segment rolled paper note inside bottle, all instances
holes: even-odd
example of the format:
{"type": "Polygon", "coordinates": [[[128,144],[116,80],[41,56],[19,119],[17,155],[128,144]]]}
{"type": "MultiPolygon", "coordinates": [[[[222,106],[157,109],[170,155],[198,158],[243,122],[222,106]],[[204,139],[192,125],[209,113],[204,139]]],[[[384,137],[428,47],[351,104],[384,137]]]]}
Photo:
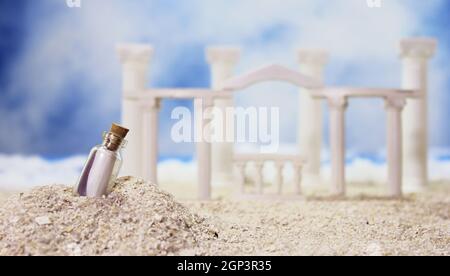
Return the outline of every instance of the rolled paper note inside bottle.
{"type": "Polygon", "coordinates": [[[116,124],[113,124],[109,132],[107,132],[104,136],[102,144],[97,146],[92,149],[85,166],[82,171],[81,175],[76,187],[76,193],[81,196],[94,197],[101,197],[108,194],[114,182],[118,175],[122,162],[121,150],[125,143],[124,139],[130,130],[116,124]]]}

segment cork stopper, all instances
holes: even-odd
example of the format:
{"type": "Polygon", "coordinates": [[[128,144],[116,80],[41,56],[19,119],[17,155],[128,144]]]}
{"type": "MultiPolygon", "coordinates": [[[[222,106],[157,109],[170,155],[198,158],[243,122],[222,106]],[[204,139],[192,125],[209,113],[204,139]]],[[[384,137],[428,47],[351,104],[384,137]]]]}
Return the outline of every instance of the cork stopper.
{"type": "Polygon", "coordinates": [[[123,140],[126,137],[129,131],[129,129],[123,127],[117,124],[113,123],[111,127],[110,132],[122,138],[123,140]]]}

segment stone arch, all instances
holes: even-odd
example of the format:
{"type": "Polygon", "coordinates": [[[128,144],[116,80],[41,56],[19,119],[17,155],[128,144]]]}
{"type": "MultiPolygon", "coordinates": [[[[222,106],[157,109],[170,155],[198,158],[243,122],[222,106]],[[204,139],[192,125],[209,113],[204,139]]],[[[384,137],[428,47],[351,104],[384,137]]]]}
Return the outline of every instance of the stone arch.
{"type": "Polygon", "coordinates": [[[251,86],[258,83],[269,81],[281,81],[290,83],[298,87],[314,90],[323,88],[322,82],[313,78],[309,77],[298,72],[283,66],[275,64],[271,65],[265,66],[255,70],[236,77],[230,79],[224,83],[220,89],[227,91],[231,91],[242,90],[251,86]]]}

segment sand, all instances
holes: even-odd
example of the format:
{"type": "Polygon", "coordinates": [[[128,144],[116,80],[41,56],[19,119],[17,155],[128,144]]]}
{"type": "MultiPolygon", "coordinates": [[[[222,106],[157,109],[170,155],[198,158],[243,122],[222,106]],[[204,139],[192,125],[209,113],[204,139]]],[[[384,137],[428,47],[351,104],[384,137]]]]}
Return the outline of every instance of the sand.
{"type": "Polygon", "coordinates": [[[237,254],[252,255],[395,255],[450,255],[450,201],[444,202],[428,202],[412,200],[398,201],[372,200],[356,200],[340,201],[282,202],[217,202],[202,204],[194,203],[190,204],[196,208],[211,216],[210,220],[219,228],[220,240],[210,245],[208,253],[214,255],[233,255],[237,254]]]}
{"type": "Polygon", "coordinates": [[[65,195],[40,204],[39,212],[20,214],[24,221],[16,221],[14,227],[10,226],[11,212],[19,210],[24,202],[35,202],[37,199],[14,197],[0,208],[0,255],[47,255],[51,254],[66,255],[293,255],[450,255],[450,184],[434,185],[428,192],[399,200],[353,195],[347,199],[332,199],[325,197],[310,196],[302,200],[281,201],[271,200],[247,201],[219,200],[207,202],[184,201],[182,206],[170,196],[152,185],[128,177],[113,194],[105,200],[94,201],[72,197],[64,187],[50,186],[28,195],[41,197],[40,192],[44,194],[55,193],[65,195]],[[81,228],[95,233],[74,240],[71,235],[64,234],[62,225],[76,228],[84,220],[64,218],[68,214],[89,217],[93,225],[81,228]],[[62,239],[57,243],[39,240],[38,235],[43,229],[62,239]],[[156,213],[163,216],[175,215],[168,223],[154,224],[156,213]],[[71,201],[69,213],[67,206],[55,203],[67,199],[71,201]],[[186,228],[185,222],[187,218],[194,218],[191,226],[186,228]],[[113,208],[125,208],[126,212],[113,213],[113,208]],[[147,186],[152,188],[144,188],[146,195],[140,195],[140,190],[147,186]],[[25,240],[23,231],[29,228],[28,236],[25,240]],[[32,246],[40,246],[39,250],[31,250],[32,246]],[[94,223],[100,217],[104,223],[94,223]],[[96,215],[100,208],[104,214],[96,215]],[[21,244],[12,247],[13,242],[21,244]]]}
{"type": "Polygon", "coordinates": [[[0,255],[121,255],[169,255],[202,254],[196,249],[202,242],[206,242],[210,239],[217,239],[217,232],[200,217],[192,213],[183,206],[175,201],[172,196],[158,189],[155,185],[133,178],[120,178],[114,190],[107,198],[92,199],[75,196],[71,188],[55,185],[35,189],[30,192],[15,195],[4,202],[0,208],[0,255]]]}

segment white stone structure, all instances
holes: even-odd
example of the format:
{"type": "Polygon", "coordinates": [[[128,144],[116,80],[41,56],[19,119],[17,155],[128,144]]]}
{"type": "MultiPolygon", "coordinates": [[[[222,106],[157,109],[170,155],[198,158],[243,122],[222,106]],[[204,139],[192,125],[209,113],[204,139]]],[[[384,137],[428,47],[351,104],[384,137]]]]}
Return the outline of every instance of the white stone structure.
{"type": "MultiPolygon", "coordinates": [[[[256,171],[254,182],[257,190],[256,194],[252,195],[259,198],[267,196],[264,194],[263,171],[263,167],[266,162],[274,162],[277,173],[275,181],[278,191],[277,195],[281,197],[282,193],[283,182],[282,170],[287,163],[291,163],[294,168],[294,180],[296,195],[301,195],[302,170],[307,161],[300,155],[259,154],[236,154],[234,160],[237,169],[239,188],[237,189],[240,193],[239,196],[246,198],[253,196],[245,192],[245,169],[248,164],[252,163],[256,171]]],[[[221,88],[222,91],[230,91],[230,92],[242,90],[258,83],[273,81],[281,81],[290,83],[302,89],[301,93],[309,94],[307,99],[314,103],[320,101],[311,97],[323,87],[322,81],[320,81],[282,66],[276,65],[269,65],[242,75],[236,77],[226,81],[221,88]]],[[[306,116],[314,116],[316,110],[307,108],[309,112],[305,112],[306,116]]],[[[313,154],[320,154],[320,150],[317,152],[313,154]]],[[[321,121],[316,123],[321,125],[321,121]]]]}
{"type": "Polygon", "coordinates": [[[144,146],[147,147],[148,143],[144,143],[143,130],[143,118],[140,103],[136,97],[144,92],[148,84],[149,65],[153,54],[153,48],[147,45],[133,44],[126,44],[118,46],[117,50],[123,67],[123,80],[122,117],[122,123],[132,130],[129,134],[127,140],[129,141],[124,157],[127,161],[123,163],[122,173],[139,177],[144,177],[144,169],[142,165],[144,161],[141,153],[144,146]]]}
{"type": "MultiPolygon", "coordinates": [[[[211,68],[211,86],[213,90],[218,90],[224,83],[224,82],[232,77],[235,68],[240,56],[240,49],[236,47],[210,47],[207,50],[206,56],[211,68]]],[[[223,143],[212,143],[212,181],[216,184],[230,184],[233,180],[233,143],[221,142],[223,143]]],[[[227,107],[233,106],[233,99],[219,99],[215,101],[214,105],[219,108],[224,112],[227,107]]],[[[229,130],[223,129],[224,136],[231,131],[229,130]]],[[[224,128],[228,125],[225,120],[224,128]]],[[[221,140],[226,141],[225,137],[221,140]]]]}
{"type": "Polygon", "coordinates": [[[254,184],[256,187],[256,193],[254,195],[259,198],[264,197],[263,168],[265,163],[269,162],[273,162],[275,167],[276,173],[274,183],[277,189],[277,196],[282,196],[284,183],[283,170],[286,165],[291,164],[294,170],[294,177],[293,182],[296,197],[302,195],[302,171],[306,162],[305,159],[298,155],[263,154],[236,154],[234,160],[235,166],[237,170],[237,189],[239,197],[248,198],[252,198],[252,193],[247,193],[245,185],[247,181],[246,174],[246,169],[248,166],[253,165],[256,171],[255,175],[254,184]]]}
{"type": "Polygon", "coordinates": [[[411,90],[389,89],[375,89],[363,88],[359,89],[351,88],[325,88],[314,96],[327,99],[330,112],[330,150],[332,170],[332,193],[336,196],[344,196],[346,193],[345,182],[345,155],[346,151],[345,140],[345,114],[348,104],[348,98],[380,98],[385,100],[387,115],[387,143],[388,185],[387,190],[390,197],[398,197],[402,195],[402,146],[402,119],[401,115],[407,99],[420,97],[419,91],[411,90]]]}
{"type": "Polygon", "coordinates": [[[302,170],[307,179],[320,182],[320,156],[322,141],[322,119],[321,100],[325,99],[329,107],[331,160],[332,170],[332,193],[338,197],[346,194],[345,169],[345,113],[349,98],[355,97],[384,99],[386,104],[387,122],[388,181],[387,190],[389,196],[397,197],[402,195],[403,171],[403,164],[405,164],[406,177],[413,187],[423,187],[427,181],[426,167],[427,127],[426,89],[427,85],[427,61],[432,55],[436,46],[435,41],[426,39],[410,39],[402,42],[401,46],[404,66],[403,77],[403,89],[335,88],[323,87],[323,74],[328,55],[323,50],[299,50],[300,73],[278,65],[266,66],[246,74],[231,78],[232,72],[239,58],[239,50],[235,48],[210,48],[207,52],[207,58],[211,66],[212,89],[146,89],[149,63],[153,53],[152,47],[145,45],[127,44],[117,47],[123,66],[123,90],[122,123],[131,130],[122,173],[138,176],[157,183],[158,139],[158,125],[161,100],[168,98],[183,99],[192,99],[194,103],[195,127],[197,131],[197,137],[202,137],[197,143],[199,199],[206,200],[211,198],[211,185],[212,177],[218,182],[229,182],[232,174],[233,162],[237,168],[240,191],[244,191],[246,163],[253,162],[258,172],[255,181],[259,195],[263,194],[262,166],[265,162],[272,161],[276,163],[277,175],[275,182],[281,194],[283,179],[281,172],[284,164],[290,162],[294,164],[297,195],[301,193],[302,170]],[[233,144],[211,144],[206,119],[199,115],[209,107],[217,106],[222,109],[233,105],[233,94],[254,84],[266,81],[280,81],[290,83],[300,88],[301,107],[299,127],[299,142],[300,154],[286,155],[236,155],[233,160],[233,144]],[[402,112],[406,105],[405,113],[403,125],[402,112]],[[405,160],[403,160],[403,143],[405,147],[405,160]]]}
{"type": "Polygon", "coordinates": [[[436,40],[424,38],[417,38],[413,39],[406,39],[400,42],[401,57],[403,65],[402,82],[403,89],[411,89],[420,91],[421,97],[410,101],[404,112],[404,131],[405,133],[404,150],[405,190],[409,192],[415,192],[419,191],[425,187],[428,181],[428,170],[427,168],[428,154],[428,60],[433,56],[437,46],[436,40]]]}
{"type": "MultiPolygon", "coordinates": [[[[300,104],[299,112],[298,140],[301,155],[305,156],[308,161],[303,171],[303,182],[307,185],[316,185],[321,182],[321,155],[323,140],[323,120],[322,101],[311,97],[311,91],[303,91],[299,92],[300,104]]],[[[305,75],[313,78],[321,82],[324,82],[324,71],[328,58],[328,54],[323,50],[308,50],[302,49],[298,51],[298,59],[300,66],[300,72],[305,75]]]]}

